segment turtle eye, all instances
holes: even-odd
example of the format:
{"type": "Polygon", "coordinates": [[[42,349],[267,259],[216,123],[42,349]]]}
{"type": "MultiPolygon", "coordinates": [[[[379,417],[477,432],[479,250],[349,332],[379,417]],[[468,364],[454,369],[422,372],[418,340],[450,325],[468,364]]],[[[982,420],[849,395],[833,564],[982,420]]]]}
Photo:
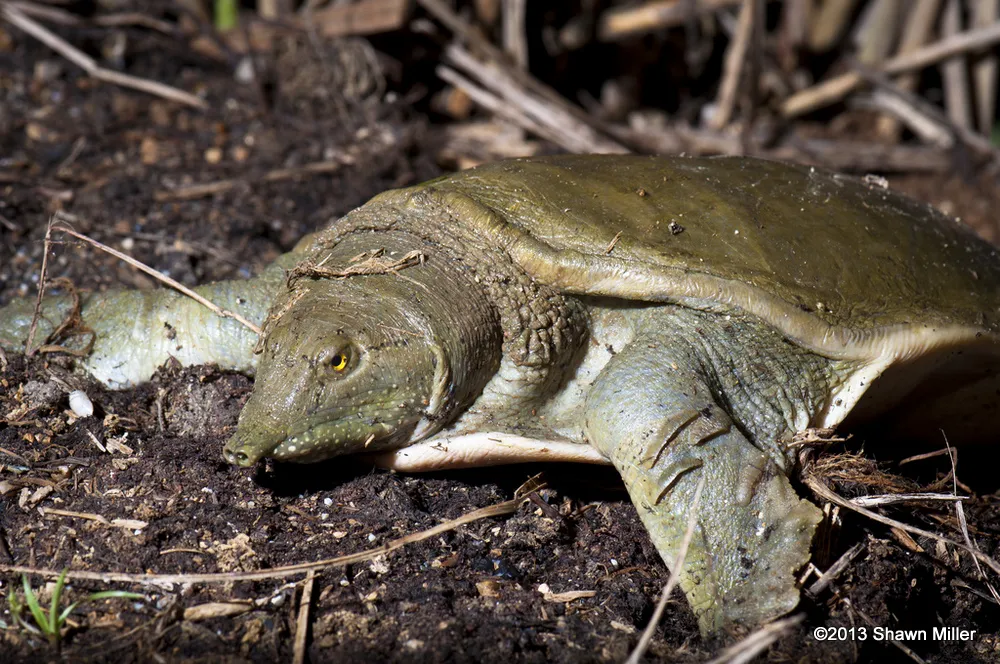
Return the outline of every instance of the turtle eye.
{"type": "Polygon", "coordinates": [[[353,362],[353,353],[352,348],[348,345],[346,345],[328,354],[321,361],[324,366],[337,375],[344,375],[352,368],[353,362]]]}
{"type": "Polygon", "coordinates": [[[348,367],[350,360],[350,353],[349,349],[345,348],[334,354],[330,361],[330,367],[338,373],[343,373],[348,367]]]}

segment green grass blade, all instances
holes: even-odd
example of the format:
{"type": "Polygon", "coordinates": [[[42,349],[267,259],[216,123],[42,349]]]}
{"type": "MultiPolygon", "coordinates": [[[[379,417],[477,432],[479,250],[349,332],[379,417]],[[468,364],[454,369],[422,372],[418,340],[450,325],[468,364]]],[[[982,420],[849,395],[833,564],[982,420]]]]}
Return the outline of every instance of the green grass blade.
{"type": "Polygon", "coordinates": [[[12,618],[15,623],[20,623],[23,606],[19,601],[13,588],[11,587],[8,594],[8,603],[12,618]]]}
{"type": "Polygon", "coordinates": [[[140,593],[125,591],[111,590],[109,591],[101,591],[90,594],[86,599],[91,600],[110,599],[117,598],[143,600],[147,597],[140,593]]]}
{"type": "Polygon", "coordinates": [[[46,634],[51,634],[51,629],[48,623],[48,619],[45,613],[41,607],[36,596],[29,583],[26,575],[22,575],[23,585],[25,596],[25,600],[39,628],[46,634]]]}
{"type": "Polygon", "coordinates": [[[59,619],[59,606],[62,593],[65,585],[68,568],[64,568],[58,578],[53,590],[49,610],[49,624],[53,632],[58,635],[60,631],[61,623],[59,619]]]}
{"type": "Polygon", "coordinates": [[[58,629],[61,631],[62,626],[63,626],[71,613],[78,605],[80,603],[79,601],[71,604],[58,615],[57,620],[58,629]]]}
{"type": "Polygon", "coordinates": [[[215,0],[214,13],[215,27],[220,31],[225,31],[233,29],[237,25],[238,17],[238,4],[237,0],[215,0]]]}

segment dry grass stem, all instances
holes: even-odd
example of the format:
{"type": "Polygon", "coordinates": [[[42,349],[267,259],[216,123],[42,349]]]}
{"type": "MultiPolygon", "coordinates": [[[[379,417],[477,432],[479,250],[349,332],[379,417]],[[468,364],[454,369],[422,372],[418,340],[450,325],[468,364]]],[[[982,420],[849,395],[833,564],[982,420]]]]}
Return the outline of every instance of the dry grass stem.
{"type": "Polygon", "coordinates": [[[308,261],[301,262],[288,272],[286,279],[287,288],[294,290],[298,281],[305,278],[312,279],[330,278],[339,279],[365,275],[397,274],[404,269],[424,264],[427,255],[418,250],[413,250],[399,258],[385,257],[383,249],[372,252],[367,252],[353,258],[347,266],[342,269],[327,268],[323,266],[325,259],[318,264],[308,261]]]}
{"type": "Polygon", "coordinates": [[[728,647],[706,664],[748,664],[778,639],[789,633],[800,623],[804,620],[806,614],[799,614],[774,621],[765,625],[735,644],[728,647]]]}
{"type": "Polygon", "coordinates": [[[508,104],[499,97],[479,86],[452,69],[443,65],[436,68],[436,73],[441,79],[466,93],[472,101],[486,109],[534,135],[560,145],[561,139],[559,132],[539,123],[516,108],[508,104]]]}
{"type": "Polygon", "coordinates": [[[146,273],[198,302],[220,316],[234,319],[255,333],[260,335],[261,329],[256,325],[239,314],[223,309],[184,285],[139,261],[96,240],[75,231],[66,225],[53,226],[54,230],[66,233],[90,244],[101,250],[106,252],[146,273]]]}
{"type": "MultiPolygon", "coordinates": [[[[968,82],[966,61],[964,55],[956,55],[942,62],[940,66],[944,83],[945,107],[949,118],[954,125],[964,130],[969,130],[973,127],[970,93],[968,82]]],[[[962,32],[962,9],[959,4],[959,0],[946,0],[941,22],[942,36],[946,39],[953,38],[962,32]]]]}
{"type": "Polygon", "coordinates": [[[949,131],[938,122],[928,117],[911,103],[897,95],[883,89],[876,89],[869,95],[859,95],[848,102],[852,108],[870,108],[884,114],[879,119],[880,135],[889,140],[888,134],[897,132],[901,122],[923,142],[944,150],[950,149],[955,143],[954,133],[949,131]]]}
{"type": "MultiPolygon", "coordinates": [[[[911,52],[923,46],[930,40],[936,19],[938,15],[941,0],[915,0],[914,5],[908,13],[903,28],[898,49],[897,55],[903,55],[911,52]]],[[[886,140],[893,143],[898,141],[900,136],[900,126],[896,117],[882,117],[879,121],[879,127],[878,134],[886,140]]],[[[911,94],[916,90],[919,80],[919,75],[909,73],[898,77],[895,81],[900,90],[911,94]]],[[[905,118],[899,118],[906,122],[905,118]]]]}
{"type": "Polygon", "coordinates": [[[90,24],[106,27],[139,26],[160,32],[169,36],[175,35],[177,31],[174,25],[168,22],[140,12],[128,12],[94,16],[88,21],[82,19],[77,15],[67,11],[39,4],[17,0],[7,0],[5,4],[18,10],[27,16],[33,16],[60,25],[77,26],[90,24]]]}
{"type": "Polygon", "coordinates": [[[807,590],[808,593],[814,596],[818,595],[836,579],[865,548],[863,542],[858,542],[835,561],[826,571],[821,573],[818,579],[811,584],[807,590]]]}
{"type": "Polygon", "coordinates": [[[717,130],[721,129],[729,123],[735,107],[744,68],[754,29],[755,4],[758,0],[744,0],[741,6],[736,31],[726,51],[723,78],[718,95],[715,111],[708,124],[710,128],[717,130]]]}
{"type": "Polygon", "coordinates": [[[15,6],[7,4],[0,6],[0,12],[6,20],[38,40],[87,72],[93,78],[109,83],[138,90],[173,101],[200,109],[207,109],[208,105],[205,101],[194,95],[161,83],[144,79],[101,67],[95,60],[50,31],[40,24],[27,16],[15,6]]]}
{"type": "Polygon", "coordinates": [[[515,66],[522,70],[527,70],[528,62],[528,38],[525,25],[526,15],[526,0],[502,0],[503,10],[502,38],[505,52],[509,54],[515,66]]]}
{"type": "Polygon", "coordinates": [[[900,466],[913,462],[934,458],[941,456],[948,455],[952,457],[952,464],[954,467],[955,455],[957,454],[957,450],[949,446],[936,451],[915,455],[905,458],[899,462],[900,466]]]}
{"type": "Polygon", "coordinates": [[[618,231],[612,239],[607,246],[604,251],[605,255],[610,255],[619,241],[624,231],[618,231]]]}
{"type": "Polygon", "coordinates": [[[515,76],[497,61],[483,62],[473,56],[468,50],[457,44],[452,44],[446,49],[445,60],[506,103],[515,107],[534,122],[542,125],[559,138],[558,144],[568,151],[578,153],[628,153],[627,149],[615,141],[602,135],[592,126],[593,118],[581,119],[580,114],[572,110],[567,101],[540,94],[522,81],[525,75],[515,76]]]}
{"type": "Polygon", "coordinates": [[[828,51],[844,32],[856,5],[858,0],[828,0],[819,4],[812,18],[808,38],[809,49],[816,52],[828,51]]]}
{"type": "MultiPolygon", "coordinates": [[[[981,134],[989,136],[992,132],[996,107],[998,60],[995,53],[983,54],[980,60],[973,65],[973,80],[975,85],[976,113],[977,128],[981,134]]],[[[1000,8],[995,0],[972,0],[972,21],[975,28],[983,28],[998,22],[1000,15],[1000,8]]]]}
{"type": "Polygon", "coordinates": [[[41,314],[41,309],[45,288],[47,272],[47,265],[51,244],[51,234],[54,222],[54,218],[50,218],[47,224],[44,238],[43,249],[43,254],[38,283],[38,291],[31,321],[25,343],[25,355],[30,358],[36,351],[32,346],[37,329],[38,322],[41,314]]]}
{"type": "MultiPolygon", "coordinates": [[[[526,498],[520,495],[513,499],[472,511],[462,516],[434,527],[398,538],[376,548],[328,559],[250,572],[187,574],[157,574],[153,573],[137,574],[114,572],[94,572],[72,571],[66,573],[66,579],[96,581],[104,583],[116,582],[165,587],[171,587],[175,584],[212,584],[279,579],[325,569],[368,561],[412,543],[423,541],[481,519],[513,513],[526,498]]],[[[0,564],[0,573],[25,574],[41,576],[47,578],[58,578],[63,571],[25,566],[0,564]]]]}
{"type": "Polygon", "coordinates": [[[567,149],[574,152],[624,153],[629,151],[616,142],[596,131],[594,118],[581,109],[567,102],[563,96],[528,73],[507,65],[503,52],[486,39],[480,31],[472,26],[441,0],[418,0],[418,4],[459,37],[461,41],[469,45],[469,50],[485,58],[486,64],[473,57],[457,43],[447,49],[445,59],[500,97],[508,104],[521,107],[521,111],[533,116],[537,112],[554,123],[551,127],[570,139],[583,142],[584,148],[567,149]]]}
{"type": "Polygon", "coordinates": [[[899,16],[900,4],[899,0],[873,0],[865,7],[861,20],[856,27],[855,40],[857,45],[856,56],[859,61],[867,65],[873,65],[884,60],[889,53],[896,40],[897,27],[900,23],[899,16]]]}
{"type": "Polygon", "coordinates": [[[952,494],[932,493],[898,493],[896,494],[889,494],[862,496],[850,499],[853,504],[862,507],[869,507],[906,502],[937,501],[961,502],[970,498],[967,496],[960,496],[952,494]]]}
{"type": "MultiPolygon", "coordinates": [[[[889,640],[899,649],[911,659],[918,664],[928,664],[926,661],[914,652],[907,646],[900,641],[894,638],[890,638],[889,640]]],[[[842,600],[849,606],[851,610],[863,619],[870,627],[878,627],[883,626],[876,622],[863,611],[853,606],[849,599],[842,600]]]]}
{"type": "Polygon", "coordinates": [[[316,574],[315,570],[309,570],[303,583],[295,629],[293,653],[293,664],[305,664],[307,652],[307,639],[309,631],[309,619],[316,574]]]}
{"type": "Polygon", "coordinates": [[[882,524],[948,544],[966,551],[985,564],[996,573],[1000,575],[1000,563],[976,549],[941,535],[895,520],[859,506],[835,493],[813,474],[807,474],[802,481],[818,496],[830,502],[863,515],[882,524]]]}
{"type": "MultiPolygon", "coordinates": [[[[932,65],[959,54],[978,51],[989,47],[1000,41],[1000,22],[987,27],[965,32],[904,54],[899,55],[883,63],[879,70],[887,74],[900,74],[932,65]]],[[[781,106],[781,113],[786,118],[792,118],[809,112],[838,101],[863,82],[863,78],[858,72],[851,72],[833,78],[799,92],[785,99],[781,106]]]]}
{"type": "MultiPolygon", "coordinates": [[[[961,502],[955,502],[955,509],[958,525],[967,546],[979,552],[979,548],[971,536],[963,505],[961,502]]],[[[953,453],[950,444],[945,435],[945,443],[951,465],[950,475],[953,483],[952,489],[953,494],[957,494],[959,482],[957,478],[957,454],[953,453]]],[[[979,575],[996,603],[1000,605],[1000,595],[995,587],[985,575],[978,560],[973,556],[973,562],[979,575]]]]}
{"type": "Polygon", "coordinates": [[[676,0],[657,0],[612,8],[602,13],[598,19],[597,32],[597,40],[604,42],[614,42],[644,33],[682,25],[694,15],[709,15],[719,10],[741,4],[742,0],[700,0],[696,3],[676,0]]]}
{"type": "Polygon", "coordinates": [[[706,478],[702,477],[697,486],[689,510],[687,526],[676,557],[671,567],[670,575],[648,624],[644,630],[637,644],[625,664],[638,664],[648,648],[657,627],[661,620],[669,598],[673,590],[679,582],[679,578],[697,523],[698,510],[700,503],[701,495],[705,485],[706,478]]]}

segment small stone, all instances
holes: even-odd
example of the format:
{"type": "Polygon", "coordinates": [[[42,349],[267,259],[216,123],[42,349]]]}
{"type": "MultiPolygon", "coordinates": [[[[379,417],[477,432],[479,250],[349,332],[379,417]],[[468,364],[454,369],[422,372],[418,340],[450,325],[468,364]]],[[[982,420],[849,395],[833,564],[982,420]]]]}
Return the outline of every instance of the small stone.
{"type": "Polygon", "coordinates": [[[253,63],[250,59],[250,56],[245,56],[237,65],[234,72],[234,77],[237,82],[243,84],[248,84],[253,82],[255,72],[253,63]]]}
{"type": "Polygon", "coordinates": [[[477,590],[482,597],[496,598],[500,596],[499,590],[500,586],[496,580],[488,579],[476,583],[477,590]]]}
{"type": "Polygon", "coordinates": [[[159,144],[157,140],[148,136],[142,139],[140,146],[140,157],[143,164],[150,165],[157,163],[160,155],[159,144]]]}
{"type": "Polygon", "coordinates": [[[75,415],[80,418],[91,417],[94,412],[94,406],[88,395],[82,390],[73,390],[69,395],[69,402],[70,408],[75,415]]]}
{"type": "Polygon", "coordinates": [[[217,147],[213,147],[206,150],[204,154],[205,161],[210,164],[218,164],[222,159],[223,153],[221,149],[217,147]]]}

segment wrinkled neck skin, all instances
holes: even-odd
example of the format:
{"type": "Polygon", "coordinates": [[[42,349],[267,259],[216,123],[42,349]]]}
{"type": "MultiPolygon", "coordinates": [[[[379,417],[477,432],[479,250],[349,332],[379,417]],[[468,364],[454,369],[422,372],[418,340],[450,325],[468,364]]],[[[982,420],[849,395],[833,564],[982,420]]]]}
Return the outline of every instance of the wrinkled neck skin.
{"type": "Polygon", "coordinates": [[[464,258],[405,231],[371,232],[359,231],[338,238],[336,242],[311,242],[303,248],[304,262],[340,274],[362,265],[364,252],[381,251],[381,266],[371,274],[355,274],[341,278],[317,273],[302,275],[283,290],[271,308],[258,349],[262,351],[254,390],[241,415],[235,435],[226,446],[225,455],[230,462],[246,466],[265,456],[295,462],[312,462],[337,455],[399,448],[435,434],[475,399],[499,366],[503,341],[496,308],[464,258]],[[390,269],[384,267],[415,251],[421,255],[408,266],[390,269]],[[330,358],[349,365],[343,373],[330,369],[330,358]],[[336,350],[346,343],[351,347],[349,363],[336,350]]]}

